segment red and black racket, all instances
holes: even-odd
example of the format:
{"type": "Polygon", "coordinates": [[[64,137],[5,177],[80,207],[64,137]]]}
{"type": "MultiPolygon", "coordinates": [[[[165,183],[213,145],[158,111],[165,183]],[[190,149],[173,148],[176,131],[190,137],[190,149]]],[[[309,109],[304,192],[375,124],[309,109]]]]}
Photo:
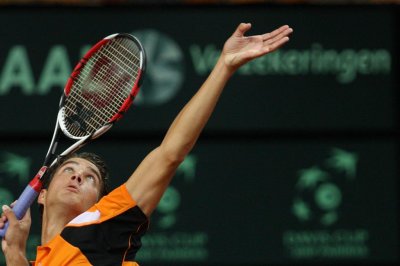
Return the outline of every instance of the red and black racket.
{"type": "MultiPolygon", "coordinates": [[[[122,33],[110,35],[94,45],[78,63],[67,82],[60,103],[55,130],[42,167],[20,196],[13,208],[14,212],[18,219],[22,218],[40,192],[42,185],[42,179],[48,168],[54,164],[60,156],[65,156],[76,151],[89,142],[99,137],[111,128],[113,124],[121,118],[131,105],[142,83],[146,62],[145,52],[139,40],[129,34],[122,33]],[[60,138],[60,131],[69,139],[76,140],[73,144],[58,156],[55,152],[60,138]]],[[[8,221],[4,228],[0,230],[0,236],[4,238],[8,225],[8,221]]]]}

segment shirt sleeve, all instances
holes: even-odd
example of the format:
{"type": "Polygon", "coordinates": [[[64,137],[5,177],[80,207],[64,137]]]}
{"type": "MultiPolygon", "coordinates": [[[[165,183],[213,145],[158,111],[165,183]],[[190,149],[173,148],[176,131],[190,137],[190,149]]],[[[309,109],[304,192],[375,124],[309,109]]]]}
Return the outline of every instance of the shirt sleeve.
{"type": "Polygon", "coordinates": [[[67,226],[79,226],[91,224],[96,223],[100,223],[104,221],[117,216],[136,206],[136,202],[133,200],[128,191],[125,184],[123,184],[115,189],[107,195],[102,198],[99,202],[94,205],[88,210],[75,218],[69,222],[67,226]]]}

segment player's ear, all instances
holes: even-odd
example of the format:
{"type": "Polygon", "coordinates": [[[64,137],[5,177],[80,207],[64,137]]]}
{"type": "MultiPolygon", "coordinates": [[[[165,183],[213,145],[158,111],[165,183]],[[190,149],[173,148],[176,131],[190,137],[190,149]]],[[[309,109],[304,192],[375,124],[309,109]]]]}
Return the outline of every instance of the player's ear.
{"type": "Polygon", "coordinates": [[[47,189],[42,189],[40,192],[39,196],[38,197],[37,203],[38,201],[38,203],[43,205],[46,197],[47,189]]]}

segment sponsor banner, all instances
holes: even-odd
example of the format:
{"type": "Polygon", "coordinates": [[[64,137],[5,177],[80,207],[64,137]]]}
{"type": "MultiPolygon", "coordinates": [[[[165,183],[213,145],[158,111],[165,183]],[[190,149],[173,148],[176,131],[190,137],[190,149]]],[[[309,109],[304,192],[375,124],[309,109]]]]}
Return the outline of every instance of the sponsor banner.
{"type": "MultiPolygon", "coordinates": [[[[143,247],[137,256],[138,261],[147,265],[167,265],[176,263],[206,265],[249,265],[296,264],[306,262],[357,262],[390,263],[398,261],[398,186],[398,152],[396,142],[389,140],[342,140],[325,141],[309,140],[276,141],[272,142],[240,140],[234,141],[201,141],[181,165],[152,217],[150,229],[143,239],[143,247]]],[[[21,191],[40,165],[47,143],[42,142],[32,143],[0,143],[0,204],[11,202],[21,191]]],[[[103,155],[111,169],[112,187],[121,184],[141,160],[158,143],[151,141],[99,141],[87,149],[103,155]]],[[[27,255],[33,257],[40,237],[38,212],[35,205],[32,209],[33,225],[27,255]]]]}
{"type": "Polygon", "coordinates": [[[134,107],[127,114],[124,122],[116,127],[116,131],[128,133],[137,132],[164,131],[179,110],[202,84],[215,63],[225,41],[240,22],[252,22],[254,27],[248,34],[256,34],[271,30],[282,24],[289,24],[295,29],[289,43],[277,52],[254,61],[240,69],[229,83],[213,117],[206,129],[212,131],[243,130],[262,130],[266,131],[287,130],[392,130],[398,126],[396,91],[396,57],[394,52],[397,47],[396,8],[359,6],[345,7],[326,7],[290,6],[280,7],[256,5],[252,6],[185,7],[153,7],[61,8],[5,8],[0,10],[0,51],[0,119],[3,124],[0,128],[0,135],[22,134],[27,131],[33,134],[47,134],[53,130],[60,94],[71,71],[82,55],[90,46],[105,36],[117,32],[132,33],[141,40],[147,52],[148,60],[146,79],[134,107]]]}

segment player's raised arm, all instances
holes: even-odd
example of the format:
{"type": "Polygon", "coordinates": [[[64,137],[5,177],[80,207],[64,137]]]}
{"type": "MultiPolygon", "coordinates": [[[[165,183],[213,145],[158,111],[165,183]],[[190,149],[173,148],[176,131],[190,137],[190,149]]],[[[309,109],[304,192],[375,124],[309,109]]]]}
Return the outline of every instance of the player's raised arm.
{"type": "Polygon", "coordinates": [[[240,66],[256,58],[260,57],[276,50],[289,40],[288,36],[293,30],[288,26],[283,26],[269,33],[265,33],[260,35],[245,36],[245,33],[251,28],[251,24],[247,23],[241,23],[227,41],[226,41],[220,57],[207,79],[196,93],[184,107],[174,120],[160,146],[155,149],[145,158],[126,183],[129,192],[138,205],[148,217],[155,208],[168,185],[177,168],[194,146],[199,136],[210,117],[225,86],[229,79],[240,66]]]}

